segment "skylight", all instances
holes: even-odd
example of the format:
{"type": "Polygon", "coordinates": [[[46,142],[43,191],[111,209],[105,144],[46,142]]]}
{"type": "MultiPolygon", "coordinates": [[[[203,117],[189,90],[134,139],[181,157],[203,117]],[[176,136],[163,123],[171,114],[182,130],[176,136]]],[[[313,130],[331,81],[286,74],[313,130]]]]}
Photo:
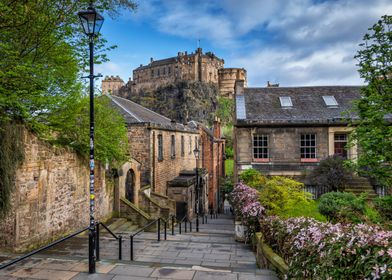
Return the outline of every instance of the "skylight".
{"type": "Polygon", "coordinates": [[[338,104],[334,96],[322,96],[325,103],[328,107],[337,107],[338,105],[338,104]]]}
{"type": "Polygon", "coordinates": [[[289,108],[293,106],[291,99],[291,97],[285,96],[281,96],[283,97],[279,97],[281,105],[284,108],[289,108]]]}

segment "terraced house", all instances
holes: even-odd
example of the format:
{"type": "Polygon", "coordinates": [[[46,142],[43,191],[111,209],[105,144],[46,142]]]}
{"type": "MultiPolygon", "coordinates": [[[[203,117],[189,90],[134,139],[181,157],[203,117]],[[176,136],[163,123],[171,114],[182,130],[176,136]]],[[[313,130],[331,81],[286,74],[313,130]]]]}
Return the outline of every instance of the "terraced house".
{"type": "Polygon", "coordinates": [[[321,160],[330,155],[338,154],[344,158],[356,160],[358,150],[357,146],[347,147],[348,136],[352,130],[348,125],[348,120],[358,117],[351,110],[354,101],[360,99],[360,86],[323,86],[301,87],[288,87],[270,86],[263,88],[245,88],[243,82],[239,81],[236,84],[236,105],[234,133],[235,157],[235,177],[245,169],[254,168],[266,175],[275,175],[292,176],[308,185],[306,174],[317,166],[321,160]]]}

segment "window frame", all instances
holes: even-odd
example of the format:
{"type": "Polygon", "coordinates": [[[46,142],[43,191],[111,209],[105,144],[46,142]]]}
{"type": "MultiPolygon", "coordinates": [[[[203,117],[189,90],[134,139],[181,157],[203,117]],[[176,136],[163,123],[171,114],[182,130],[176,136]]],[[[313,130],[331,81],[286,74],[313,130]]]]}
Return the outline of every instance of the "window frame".
{"type": "Polygon", "coordinates": [[[161,134],[159,134],[157,135],[158,139],[158,161],[163,161],[164,157],[163,150],[163,135],[161,134]]]}
{"type": "Polygon", "coordinates": [[[301,134],[300,135],[300,146],[299,144],[300,150],[300,156],[301,162],[318,162],[317,153],[317,134],[315,133],[303,133],[301,134]],[[306,137],[310,135],[310,138],[306,137]],[[314,142],[314,145],[312,145],[312,142],[314,142]]]}
{"type": "Polygon", "coordinates": [[[181,135],[181,156],[184,157],[185,155],[185,142],[184,135],[181,135]]]}
{"type": "Polygon", "coordinates": [[[270,149],[269,145],[270,141],[270,136],[269,134],[265,134],[261,133],[263,134],[253,134],[252,137],[252,157],[255,162],[269,162],[270,160],[270,149]],[[262,141],[262,145],[255,145],[255,141],[258,142],[262,141]],[[261,149],[261,152],[255,152],[255,149],[261,149]],[[256,153],[261,155],[261,157],[256,157],[256,153]],[[265,142],[265,140],[267,145],[263,145],[265,142]],[[260,138],[264,138],[265,139],[260,139],[260,138]],[[266,152],[263,150],[266,149],[266,152]],[[257,140],[255,139],[257,136],[257,140]]]}
{"type": "Polygon", "coordinates": [[[170,156],[173,160],[176,156],[176,145],[175,141],[176,142],[175,136],[173,133],[171,136],[170,154],[170,156]]]}

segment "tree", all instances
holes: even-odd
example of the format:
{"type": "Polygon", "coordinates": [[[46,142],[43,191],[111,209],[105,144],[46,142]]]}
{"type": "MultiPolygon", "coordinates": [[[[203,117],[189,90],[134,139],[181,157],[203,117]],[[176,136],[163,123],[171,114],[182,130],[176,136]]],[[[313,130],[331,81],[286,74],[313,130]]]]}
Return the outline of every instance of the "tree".
{"type": "Polygon", "coordinates": [[[360,75],[368,85],[361,89],[361,99],[356,103],[355,110],[358,114],[359,120],[352,119],[352,124],[355,128],[352,139],[358,143],[360,150],[358,161],[354,165],[360,173],[373,177],[386,186],[392,186],[392,76],[392,16],[385,15],[375,24],[369,30],[370,32],[363,37],[364,42],[360,44],[361,48],[355,57],[359,60],[359,71],[360,75]]]}
{"type": "Polygon", "coordinates": [[[318,166],[311,172],[310,177],[311,182],[316,185],[325,188],[326,192],[335,191],[343,191],[347,182],[347,177],[349,176],[349,172],[345,168],[344,161],[341,157],[337,155],[333,155],[326,158],[321,161],[319,166],[318,166]]]}

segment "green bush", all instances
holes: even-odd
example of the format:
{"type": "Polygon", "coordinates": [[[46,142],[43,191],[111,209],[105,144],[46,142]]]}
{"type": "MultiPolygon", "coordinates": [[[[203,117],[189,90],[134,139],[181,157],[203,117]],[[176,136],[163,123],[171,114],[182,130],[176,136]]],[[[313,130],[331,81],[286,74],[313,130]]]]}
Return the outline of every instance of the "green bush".
{"type": "Polygon", "coordinates": [[[248,169],[244,171],[239,175],[240,180],[244,182],[243,183],[249,186],[254,188],[259,189],[266,183],[266,179],[261,173],[254,169],[248,169]]]}
{"type": "Polygon", "coordinates": [[[320,165],[318,166],[311,172],[310,177],[312,184],[325,188],[328,192],[335,191],[343,191],[347,182],[347,178],[349,174],[345,167],[343,158],[337,155],[334,155],[320,161],[320,165]]]}
{"type": "Polygon", "coordinates": [[[365,196],[356,197],[353,193],[339,192],[331,192],[325,194],[320,197],[319,204],[319,209],[320,213],[324,215],[333,222],[352,222],[357,223],[363,221],[363,216],[365,212],[365,196]]]}
{"type": "Polygon", "coordinates": [[[275,176],[270,179],[266,181],[265,185],[261,188],[259,198],[260,196],[260,202],[266,209],[268,215],[284,215],[285,212],[289,211],[295,207],[299,203],[303,203],[305,204],[310,201],[311,194],[303,191],[303,184],[294,180],[284,177],[279,176],[275,176]]]}
{"type": "Polygon", "coordinates": [[[392,196],[390,195],[388,196],[375,198],[373,201],[375,207],[383,218],[388,221],[392,221],[392,196]]]}
{"type": "Polygon", "coordinates": [[[318,202],[313,200],[304,200],[294,204],[292,207],[286,208],[280,216],[284,218],[304,217],[313,218],[318,221],[325,222],[327,221],[326,217],[321,214],[318,209],[318,202]]]}

